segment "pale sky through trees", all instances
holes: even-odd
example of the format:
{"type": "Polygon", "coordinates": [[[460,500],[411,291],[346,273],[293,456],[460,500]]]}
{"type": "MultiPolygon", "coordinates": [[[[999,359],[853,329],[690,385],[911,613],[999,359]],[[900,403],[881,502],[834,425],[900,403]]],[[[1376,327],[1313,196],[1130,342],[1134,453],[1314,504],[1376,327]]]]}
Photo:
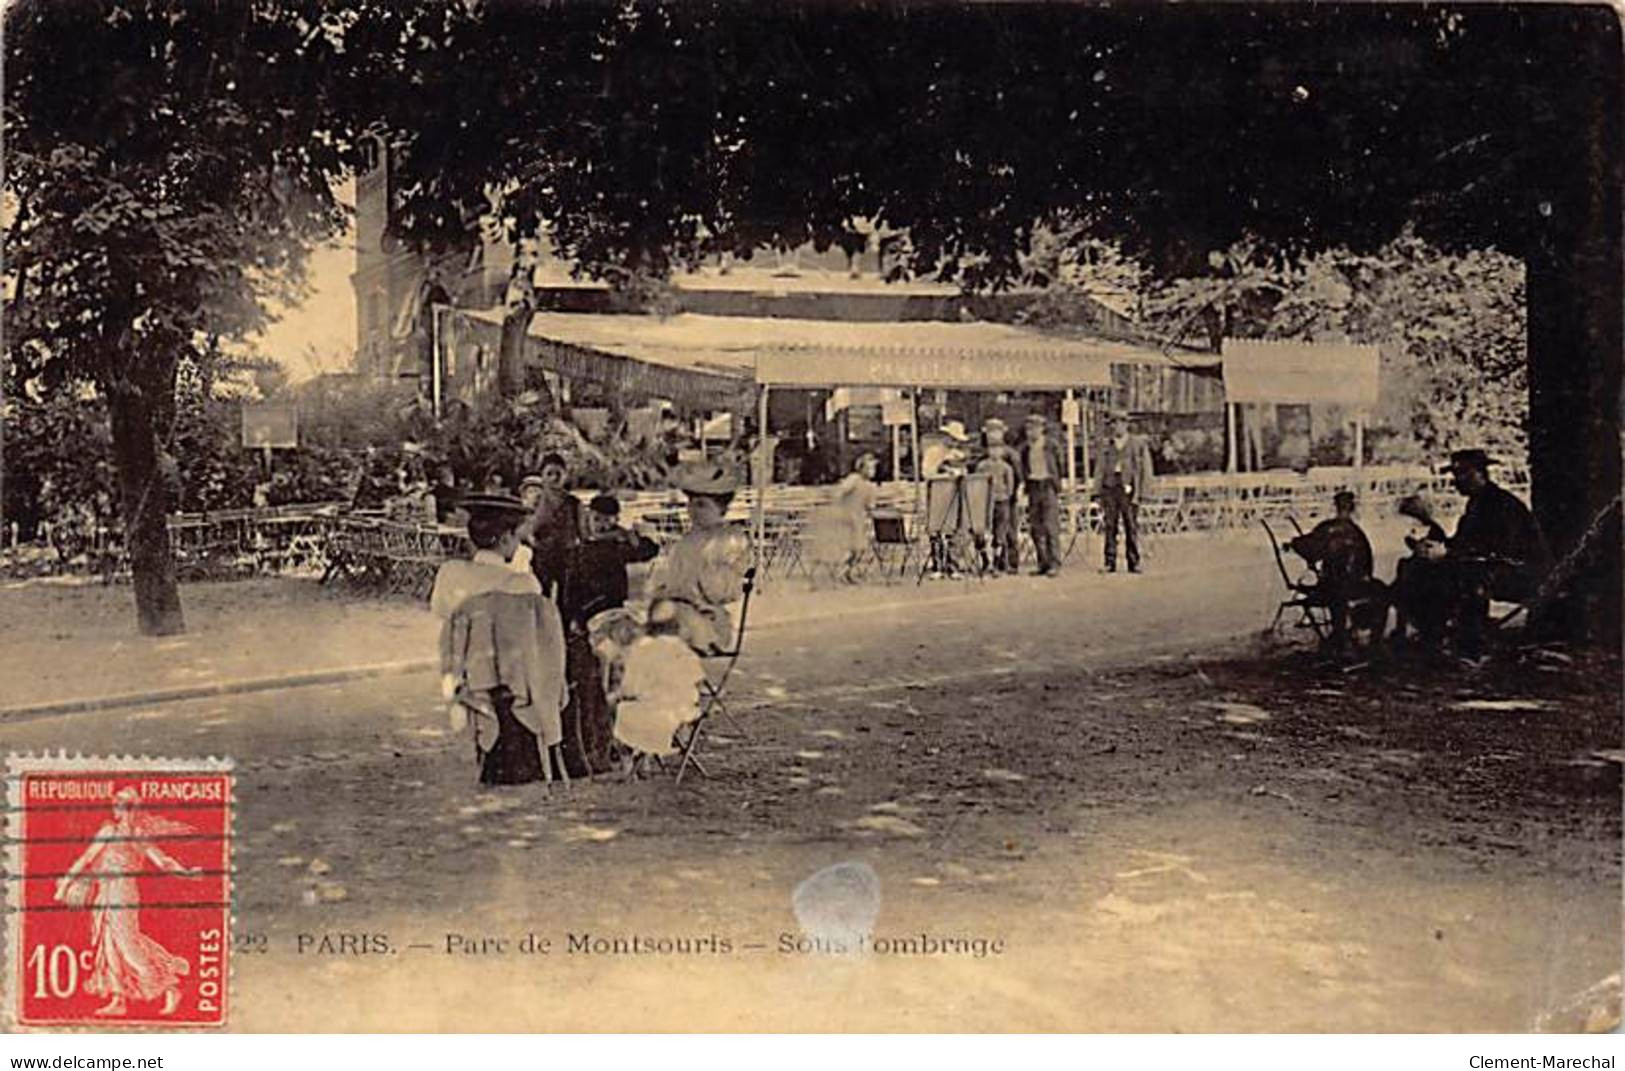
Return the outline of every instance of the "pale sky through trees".
{"type": "MultiPolygon", "coordinates": [[[[267,329],[258,341],[258,351],[284,365],[293,381],[305,380],[320,372],[350,370],[355,347],[356,331],[356,307],[350,278],[355,266],[355,234],[353,225],[331,243],[311,251],[308,267],[309,295],[301,305],[270,310],[280,318],[267,329]],[[321,363],[313,368],[312,356],[321,363]]],[[[338,192],[338,199],[347,206],[354,206],[354,182],[345,182],[338,192]]]]}

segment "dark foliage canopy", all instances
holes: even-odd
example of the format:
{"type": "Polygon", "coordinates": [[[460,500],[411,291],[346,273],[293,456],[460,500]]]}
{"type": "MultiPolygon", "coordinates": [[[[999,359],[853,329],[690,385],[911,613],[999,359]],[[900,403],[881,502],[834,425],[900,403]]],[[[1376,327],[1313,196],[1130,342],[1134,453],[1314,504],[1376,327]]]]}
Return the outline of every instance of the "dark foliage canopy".
{"type": "Polygon", "coordinates": [[[994,288],[1013,281],[1033,227],[1064,214],[1085,220],[1084,237],[1112,236],[1165,272],[1187,274],[1242,236],[1277,257],[1338,245],[1371,250],[1414,220],[1421,236],[1450,247],[1491,246],[1522,256],[1567,224],[1560,211],[1576,179],[1570,153],[1551,151],[1613,109],[1596,107],[1617,85],[1618,21],[1606,6],[1269,5],[1088,6],[1064,4],[631,4],[623,6],[494,4],[420,10],[410,89],[385,101],[388,125],[407,141],[402,231],[421,241],[457,236],[496,192],[516,234],[534,233],[544,219],[560,251],[593,275],[655,274],[719,248],[745,253],[765,245],[862,244],[853,222],[861,217],[907,233],[910,269],[994,288]]]}

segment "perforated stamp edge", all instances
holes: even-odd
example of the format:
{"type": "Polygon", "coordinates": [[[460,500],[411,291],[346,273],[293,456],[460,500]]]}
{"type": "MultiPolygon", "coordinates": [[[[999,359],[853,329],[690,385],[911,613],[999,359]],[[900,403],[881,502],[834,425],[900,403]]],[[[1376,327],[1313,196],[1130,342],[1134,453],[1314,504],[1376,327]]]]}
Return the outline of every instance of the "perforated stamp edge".
{"type": "Polygon", "coordinates": [[[0,1030],[25,1033],[116,1032],[157,1033],[217,1033],[229,1026],[235,988],[236,957],[233,942],[237,927],[236,906],[237,873],[236,856],[236,760],[221,757],[107,756],[60,753],[8,753],[6,763],[6,808],[0,836],[4,843],[3,871],[5,923],[3,945],[0,949],[0,1030]],[[22,883],[12,878],[22,875],[21,826],[23,810],[22,777],[28,773],[111,773],[229,774],[225,821],[228,864],[226,868],[227,931],[222,945],[227,951],[224,1007],[220,1023],[166,1025],[161,1024],[105,1022],[34,1025],[19,1022],[20,995],[13,990],[20,966],[14,961],[21,943],[22,883]]]}

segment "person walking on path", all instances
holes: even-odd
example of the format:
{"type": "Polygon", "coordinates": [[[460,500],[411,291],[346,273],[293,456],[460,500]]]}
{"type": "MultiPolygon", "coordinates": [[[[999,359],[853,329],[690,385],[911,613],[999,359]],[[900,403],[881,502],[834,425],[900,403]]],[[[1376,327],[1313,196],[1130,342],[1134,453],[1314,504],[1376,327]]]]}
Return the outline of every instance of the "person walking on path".
{"type": "MultiPolygon", "coordinates": [[[[878,459],[873,453],[865,452],[855,460],[853,470],[835,488],[830,502],[813,512],[808,521],[808,556],[813,563],[832,577],[849,584],[857,582],[854,572],[862,557],[870,548],[871,514],[876,506],[879,490],[873,480],[878,470],[878,459]]],[[[820,577],[815,572],[814,581],[815,587],[820,577]]]]}
{"type": "Polygon", "coordinates": [[[1112,418],[1109,435],[1098,453],[1096,480],[1096,494],[1101,504],[1104,533],[1104,565],[1107,572],[1116,572],[1118,530],[1121,526],[1128,572],[1141,572],[1137,509],[1138,502],[1149,491],[1154,475],[1152,454],[1146,438],[1130,433],[1127,417],[1119,412],[1112,418]]]}
{"type": "Polygon", "coordinates": [[[1060,527],[1059,487],[1064,469],[1060,449],[1048,435],[1046,420],[1042,414],[1032,413],[1025,420],[1025,439],[1018,452],[1019,476],[1028,496],[1028,521],[1038,563],[1036,574],[1053,577],[1060,573],[1059,545],[1060,527]]]}

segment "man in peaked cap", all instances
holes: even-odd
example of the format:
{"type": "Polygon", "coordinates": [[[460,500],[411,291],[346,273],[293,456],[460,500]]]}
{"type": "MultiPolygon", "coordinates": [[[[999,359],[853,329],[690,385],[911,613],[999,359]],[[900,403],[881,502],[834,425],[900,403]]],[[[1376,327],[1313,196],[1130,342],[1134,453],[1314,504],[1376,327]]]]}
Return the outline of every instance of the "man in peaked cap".
{"type": "MultiPolygon", "coordinates": [[[[1331,616],[1331,632],[1329,642],[1334,650],[1342,651],[1348,644],[1350,606],[1358,600],[1370,601],[1381,597],[1383,585],[1373,579],[1373,552],[1368,538],[1355,519],[1357,500],[1355,494],[1344,489],[1333,496],[1334,516],[1318,524],[1309,532],[1298,536],[1290,542],[1289,547],[1315,568],[1319,583],[1311,590],[1316,603],[1327,607],[1331,616]]],[[[1383,630],[1383,621],[1369,626],[1378,637],[1383,630]]]]}
{"type": "Polygon", "coordinates": [[[1468,499],[1453,536],[1424,556],[1420,568],[1408,569],[1404,584],[1396,578],[1396,597],[1406,618],[1415,624],[1424,641],[1437,642],[1450,624],[1454,622],[1457,653],[1471,659],[1481,656],[1490,599],[1522,601],[1532,597],[1552,567],[1552,556],[1537,522],[1527,506],[1491,479],[1490,468],[1498,463],[1480,448],[1454,451],[1446,468],[1457,491],[1468,499]]]}
{"type": "Polygon", "coordinates": [[[1030,413],[1025,420],[1025,439],[1018,449],[1018,477],[1028,496],[1028,523],[1038,561],[1038,574],[1055,577],[1060,571],[1060,517],[1059,490],[1065,470],[1061,449],[1048,434],[1048,422],[1041,413],[1030,413]]]}

